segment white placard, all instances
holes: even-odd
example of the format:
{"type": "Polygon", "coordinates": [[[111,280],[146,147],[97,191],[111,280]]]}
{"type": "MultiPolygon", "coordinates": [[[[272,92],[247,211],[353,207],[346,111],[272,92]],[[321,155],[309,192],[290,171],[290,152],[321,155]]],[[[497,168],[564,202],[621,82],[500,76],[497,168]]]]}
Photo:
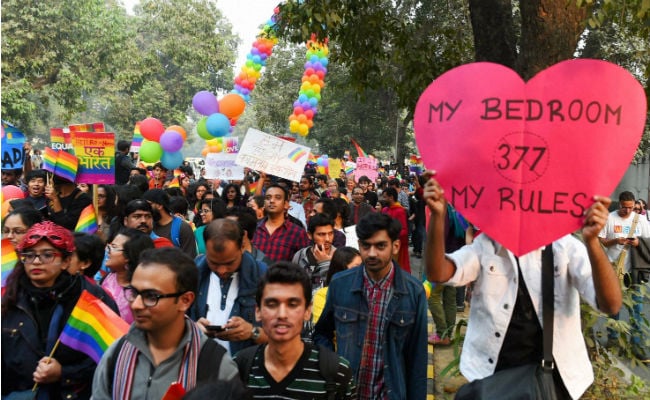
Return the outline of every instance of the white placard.
{"type": "Polygon", "coordinates": [[[273,136],[252,128],[249,128],[237,154],[236,163],[241,166],[264,172],[268,174],[277,176],[288,179],[292,181],[299,182],[310,154],[310,148],[273,136]]]}
{"type": "Polygon", "coordinates": [[[205,160],[205,167],[206,171],[205,176],[206,179],[237,180],[244,180],[244,168],[236,164],[237,154],[229,153],[208,153],[205,160]]]}

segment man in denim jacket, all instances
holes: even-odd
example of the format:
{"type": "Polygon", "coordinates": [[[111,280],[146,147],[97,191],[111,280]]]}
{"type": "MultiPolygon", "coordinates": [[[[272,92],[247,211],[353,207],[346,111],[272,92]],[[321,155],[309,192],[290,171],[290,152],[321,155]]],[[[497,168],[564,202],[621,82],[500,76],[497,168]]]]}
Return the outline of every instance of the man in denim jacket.
{"type": "Polygon", "coordinates": [[[218,219],[209,223],[204,232],[206,247],[206,255],[197,258],[196,263],[199,270],[199,288],[196,299],[189,315],[209,337],[213,337],[233,355],[243,348],[266,342],[266,336],[255,321],[255,296],[258,284],[264,271],[251,255],[243,249],[243,238],[244,232],[236,221],[225,219],[218,219]],[[221,327],[217,329],[209,329],[217,326],[221,327]]]}
{"type": "Polygon", "coordinates": [[[363,265],[336,274],[330,284],[324,310],[315,328],[314,342],[332,348],[335,335],[338,354],[348,360],[357,379],[359,399],[402,399],[417,400],[426,398],[427,342],[427,304],[422,284],[398,266],[391,258],[399,252],[400,245],[408,245],[399,241],[400,223],[385,214],[372,214],[362,218],[357,225],[356,231],[359,239],[359,248],[363,261],[363,265]]]}

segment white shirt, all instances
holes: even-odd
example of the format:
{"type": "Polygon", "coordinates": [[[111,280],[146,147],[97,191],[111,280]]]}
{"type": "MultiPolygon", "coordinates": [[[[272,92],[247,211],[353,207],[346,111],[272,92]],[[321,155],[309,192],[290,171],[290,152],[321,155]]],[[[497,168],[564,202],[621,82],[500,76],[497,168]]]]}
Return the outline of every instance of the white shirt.
{"type": "MultiPolygon", "coordinates": [[[[482,233],[471,245],[465,246],[448,256],[457,267],[455,274],[446,284],[453,286],[463,286],[475,280],[467,332],[461,357],[460,369],[463,375],[471,381],[493,375],[515,304],[518,286],[517,261],[511,252],[482,233]]],[[[580,307],[580,296],[596,309],[596,297],[593,283],[591,267],[585,245],[570,235],[553,242],[555,273],[555,286],[553,352],[555,363],[566,387],[573,398],[579,398],[594,380],[593,372],[581,330],[580,307]]],[[[541,248],[519,257],[521,271],[541,326],[543,327],[541,292],[541,248]]]]}
{"type": "MultiPolygon", "coordinates": [[[[238,295],[238,272],[234,272],[228,293],[224,294],[221,291],[220,279],[216,273],[210,273],[210,280],[207,298],[207,311],[206,319],[210,320],[210,325],[225,325],[228,321],[235,301],[238,295]],[[221,300],[223,296],[226,296],[226,302],[225,309],[221,311],[221,300]]],[[[230,342],[214,338],[218,343],[225,347],[230,356],[230,342]]]]}
{"type": "MultiPolygon", "coordinates": [[[[634,220],[635,212],[631,212],[625,220],[618,214],[618,210],[610,212],[606,224],[599,234],[599,238],[610,239],[624,237],[628,237],[634,220]]],[[[650,225],[644,216],[640,215],[633,236],[638,237],[650,237],[650,225]]],[[[616,244],[605,248],[606,254],[611,262],[615,262],[626,245],[616,244]]],[[[624,272],[630,272],[631,268],[631,258],[629,251],[625,259],[624,272]]]]}

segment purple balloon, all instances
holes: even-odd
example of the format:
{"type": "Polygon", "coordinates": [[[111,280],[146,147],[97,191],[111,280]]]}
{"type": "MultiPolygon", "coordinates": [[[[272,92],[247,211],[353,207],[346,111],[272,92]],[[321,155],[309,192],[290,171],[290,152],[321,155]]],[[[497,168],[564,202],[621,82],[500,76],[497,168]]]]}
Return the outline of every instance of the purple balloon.
{"type": "Polygon", "coordinates": [[[198,91],[194,96],[192,102],[194,109],[199,113],[205,116],[208,116],[219,112],[219,106],[218,101],[215,95],[208,91],[198,91]]]}
{"type": "Polygon", "coordinates": [[[159,143],[163,150],[170,153],[179,151],[183,145],[183,139],[182,135],[178,132],[171,130],[163,133],[160,138],[159,143]]]}

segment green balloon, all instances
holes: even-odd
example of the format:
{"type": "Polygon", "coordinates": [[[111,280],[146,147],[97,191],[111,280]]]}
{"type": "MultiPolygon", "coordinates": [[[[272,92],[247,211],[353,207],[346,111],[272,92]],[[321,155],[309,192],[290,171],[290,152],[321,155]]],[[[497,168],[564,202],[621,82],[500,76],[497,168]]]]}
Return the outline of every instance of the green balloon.
{"type": "Polygon", "coordinates": [[[140,159],[145,162],[149,163],[153,163],[159,161],[162,155],[163,150],[159,143],[154,141],[144,140],[143,141],[140,148],[140,159]]]}
{"type": "Polygon", "coordinates": [[[208,131],[206,125],[207,120],[208,116],[203,116],[198,122],[196,127],[198,135],[202,138],[206,140],[214,139],[214,135],[213,137],[208,131]]]}

